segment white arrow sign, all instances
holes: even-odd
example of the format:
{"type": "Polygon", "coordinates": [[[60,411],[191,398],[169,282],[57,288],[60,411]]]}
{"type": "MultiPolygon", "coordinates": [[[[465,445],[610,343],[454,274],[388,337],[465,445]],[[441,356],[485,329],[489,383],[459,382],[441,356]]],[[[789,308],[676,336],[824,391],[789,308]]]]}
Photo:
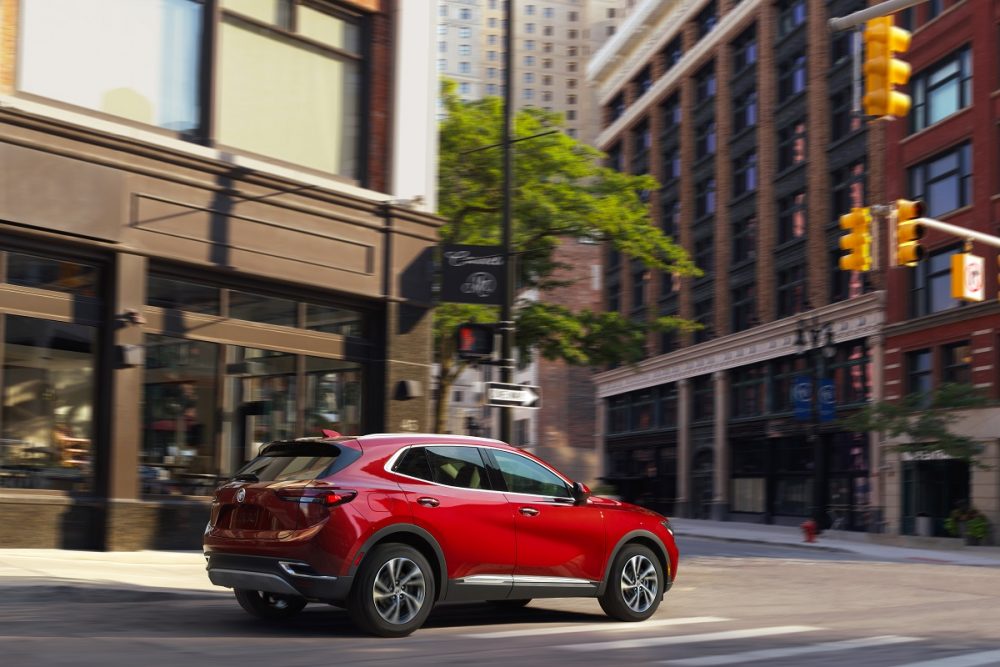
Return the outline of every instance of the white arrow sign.
{"type": "Polygon", "coordinates": [[[540,399],[537,386],[521,385],[502,383],[490,382],[486,384],[485,403],[490,406],[499,407],[539,408],[540,399]]]}

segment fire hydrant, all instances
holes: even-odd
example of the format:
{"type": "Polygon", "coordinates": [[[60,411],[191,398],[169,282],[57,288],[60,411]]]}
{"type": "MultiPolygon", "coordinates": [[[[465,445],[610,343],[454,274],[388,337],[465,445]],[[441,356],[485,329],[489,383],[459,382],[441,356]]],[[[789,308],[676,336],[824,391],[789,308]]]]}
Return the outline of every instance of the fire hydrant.
{"type": "Polygon", "coordinates": [[[800,527],[803,532],[805,542],[811,543],[816,541],[817,529],[817,523],[811,518],[803,522],[800,527]]]}

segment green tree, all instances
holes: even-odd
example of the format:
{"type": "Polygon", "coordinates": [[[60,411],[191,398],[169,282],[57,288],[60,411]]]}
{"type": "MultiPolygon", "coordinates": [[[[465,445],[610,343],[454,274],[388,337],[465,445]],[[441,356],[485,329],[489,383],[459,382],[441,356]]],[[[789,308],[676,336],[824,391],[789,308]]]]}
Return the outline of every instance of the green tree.
{"type": "MultiPolygon", "coordinates": [[[[646,199],[659,185],[652,176],[623,174],[600,165],[602,153],[561,132],[562,115],[538,109],[525,109],[514,114],[512,139],[531,137],[513,144],[512,226],[515,278],[520,289],[545,289],[565,284],[556,277],[561,266],[553,253],[564,239],[591,239],[607,242],[624,255],[643,262],[644,266],[684,276],[700,274],[685,251],[652,224],[646,199]]],[[[457,96],[454,82],[442,82],[442,97],[445,117],[440,126],[439,213],[448,221],[441,231],[443,243],[498,245],[502,244],[503,163],[502,158],[503,102],[497,96],[466,103],[457,96]]],[[[632,363],[643,358],[646,337],[651,330],[690,330],[697,326],[675,317],[654,317],[639,323],[612,312],[574,311],[553,302],[521,300],[515,304],[516,344],[524,355],[533,348],[545,357],[579,365],[596,365],[612,362],[632,363]]],[[[497,322],[500,313],[497,307],[443,304],[435,309],[435,337],[440,366],[434,428],[442,430],[452,385],[467,364],[455,358],[454,329],[462,322],[497,322]]]]}
{"type": "Polygon", "coordinates": [[[972,438],[953,432],[951,428],[962,416],[959,411],[988,406],[993,402],[971,385],[946,383],[929,392],[916,392],[908,395],[898,402],[884,402],[872,403],[850,417],[841,420],[842,425],[851,430],[859,432],[880,432],[893,439],[903,438],[903,442],[894,446],[895,451],[915,453],[931,453],[940,451],[952,457],[980,467],[987,467],[976,459],[982,450],[982,445],[972,438]]]}

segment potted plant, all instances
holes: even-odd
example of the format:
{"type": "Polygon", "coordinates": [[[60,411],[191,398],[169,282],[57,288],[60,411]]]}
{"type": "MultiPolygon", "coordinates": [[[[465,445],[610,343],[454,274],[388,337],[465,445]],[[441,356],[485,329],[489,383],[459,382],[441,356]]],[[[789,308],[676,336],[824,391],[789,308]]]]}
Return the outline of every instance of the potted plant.
{"type": "Polygon", "coordinates": [[[989,531],[989,522],[985,515],[974,508],[966,507],[954,509],[945,522],[945,529],[953,536],[966,538],[967,544],[974,545],[980,544],[986,537],[989,531]]]}

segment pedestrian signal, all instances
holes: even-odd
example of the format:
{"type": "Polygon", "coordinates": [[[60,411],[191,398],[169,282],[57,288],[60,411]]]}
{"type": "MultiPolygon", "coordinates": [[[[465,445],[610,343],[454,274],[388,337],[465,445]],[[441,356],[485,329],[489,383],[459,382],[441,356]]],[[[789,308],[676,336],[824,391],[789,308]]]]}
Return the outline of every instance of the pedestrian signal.
{"type": "Polygon", "coordinates": [[[463,359],[479,359],[490,357],[494,350],[494,325],[478,323],[463,323],[456,329],[456,354],[463,359]]]}

